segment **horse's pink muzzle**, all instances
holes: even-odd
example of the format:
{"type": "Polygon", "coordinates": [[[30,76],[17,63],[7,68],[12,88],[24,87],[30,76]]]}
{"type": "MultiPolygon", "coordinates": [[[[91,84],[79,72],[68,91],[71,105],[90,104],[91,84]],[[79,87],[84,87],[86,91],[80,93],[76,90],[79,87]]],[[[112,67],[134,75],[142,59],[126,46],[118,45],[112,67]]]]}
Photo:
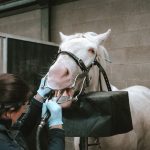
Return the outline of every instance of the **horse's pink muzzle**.
{"type": "Polygon", "coordinates": [[[67,67],[66,68],[63,64],[59,64],[57,63],[52,66],[51,67],[49,70],[48,75],[48,84],[50,88],[58,90],[60,89],[64,89],[70,87],[72,83],[72,74],[67,67]]]}

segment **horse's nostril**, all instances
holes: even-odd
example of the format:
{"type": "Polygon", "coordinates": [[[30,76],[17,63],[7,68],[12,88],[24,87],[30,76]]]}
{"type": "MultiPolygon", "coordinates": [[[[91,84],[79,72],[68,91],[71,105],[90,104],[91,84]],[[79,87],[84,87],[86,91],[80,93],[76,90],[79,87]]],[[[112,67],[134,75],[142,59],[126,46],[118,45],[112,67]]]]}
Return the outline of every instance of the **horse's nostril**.
{"type": "Polygon", "coordinates": [[[52,66],[49,71],[49,77],[50,79],[55,81],[56,83],[56,81],[61,82],[59,81],[66,82],[66,79],[67,81],[70,77],[72,73],[70,72],[69,68],[68,68],[62,64],[63,65],[59,66],[56,64],[52,66]]]}
{"type": "Polygon", "coordinates": [[[68,76],[69,74],[69,70],[67,69],[66,68],[64,76],[68,76]]]}

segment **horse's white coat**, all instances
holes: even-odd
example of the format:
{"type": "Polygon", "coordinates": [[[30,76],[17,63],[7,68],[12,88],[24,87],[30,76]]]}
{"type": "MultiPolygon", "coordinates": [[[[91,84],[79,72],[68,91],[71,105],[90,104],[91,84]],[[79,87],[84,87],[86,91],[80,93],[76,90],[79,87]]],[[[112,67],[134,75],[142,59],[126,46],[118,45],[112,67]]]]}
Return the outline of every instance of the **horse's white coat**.
{"type": "MultiPolygon", "coordinates": [[[[133,123],[133,130],[125,134],[116,135],[111,137],[100,138],[102,150],[150,150],[150,89],[142,86],[133,86],[122,90],[125,90],[129,92],[129,97],[131,112],[133,123]]],[[[106,70],[106,61],[104,60],[109,60],[108,54],[105,48],[101,45],[109,36],[111,30],[109,30],[105,33],[101,34],[97,34],[92,32],[83,33],[74,34],[76,35],[67,36],[61,33],[60,34],[62,41],[60,47],[62,51],[69,51],[73,53],[84,61],[86,65],[90,64],[94,59],[97,53],[97,59],[106,70]],[[92,47],[95,53],[88,51],[92,47]]],[[[60,88],[58,87],[65,88],[71,85],[76,75],[81,72],[80,68],[77,65],[72,59],[67,56],[62,55],[57,59],[56,63],[52,67],[52,71],[50,68],[49,72],[52,77],[49,79],[49,83],[52,88],[60,88]],[[59,76],[54,76],[54,72],[55,74],[60,69],[62,65],[66,67],[63,68],[67,68],[69,73],[68,72],[67,80],[64,76],[64,72],[61,77],[59,76]],[[57,83],[54,81],[57,80],[57,83]]],[[[90,91],[99,91],[98,80],[98,67],[94,67],[90,70],[89,75],[91,78],[90,86],[85,90],[90,91]]],[[[78,150],[79,148],[79,138],[75,138],[75,149],[78,150]]],[[[102,85],[104,90],[106,90],[106,86],[102,77],[102,85]]],[[[118,90],[116,87],[112,86],[113,91],[118,90]]],[[[96,150],[96,147],[92,149],[96,150]]],[[[64,71],[65,69],[61,71],[63,72],[64,71]]]]}

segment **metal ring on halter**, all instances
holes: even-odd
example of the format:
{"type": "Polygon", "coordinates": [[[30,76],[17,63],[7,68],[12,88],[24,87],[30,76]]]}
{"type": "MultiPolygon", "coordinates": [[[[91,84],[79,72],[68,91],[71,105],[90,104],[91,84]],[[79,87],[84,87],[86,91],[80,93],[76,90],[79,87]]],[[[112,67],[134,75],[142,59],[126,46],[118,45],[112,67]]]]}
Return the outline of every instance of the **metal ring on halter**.
{"type": "Polygon", "coordinates": [[[74,82],[71,87],[72,88],[74,88],[76,84],[77,80],[77,79],[86,77],[87,76],[87,72],[82,72],[84,73],[78,74],[75,78],[74,82]]]}
{"type": "Polygon", "coordinates": [[[80,96],[83,91],[85,82],[86,82],[86,78],[85,76],[82,82],[81,87],[81,88],[78,94],[79,95],[76,95],[73,99],[73,101],[77,101],[79,96],[80,96]]]}

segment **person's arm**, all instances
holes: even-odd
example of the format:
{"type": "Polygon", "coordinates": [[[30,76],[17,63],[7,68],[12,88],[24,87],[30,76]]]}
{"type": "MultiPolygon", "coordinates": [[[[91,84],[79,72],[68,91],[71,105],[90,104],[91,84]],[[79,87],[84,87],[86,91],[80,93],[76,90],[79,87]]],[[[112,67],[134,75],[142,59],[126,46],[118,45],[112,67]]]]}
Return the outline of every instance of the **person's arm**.
{"type": "Polygon", "coordinates": [[[61,106],[54,101],[52,100],[48,100],[43,104],[42,111],[42,115],[43,117],[48,110],[50,112],[50,116],[47,122],[49,127],[49,137],[48,146],[48,150],[65,150],[65,132],[64,132],[62,124],[63,124],[62,119],[62,110],[61,106]]]}
{"type": "Polygon", "coordinates": [[[55,127],[57,128],[50,129],[49,132],[48,150],[65,150],[65,135],[64,130],[59,128],[60,127],[55,127]]]}
{"type": "Polygon", "coordinates": [[[12,134],[10,130],[10,132],[8,131],[6,131],[2,129],[2,131],[0,133],[0,150],[20,150],[21,148],[22,147],[18,144],[17,143],[17,142],[13,137],[11,134],[12,134]]]}
{"type": "Polygon", "coordinates": [[[45,77],[41,79],[41,82],[38,90],[36,95],[35,95],[33,99],[32,97],[31,103],[29,107],[28,111],[18,123],[19,128],[20,130],[23,134],[25,136],[29,135],[33,129],[39,122],[41,118],[42,107],[43,103],[45,100],[47,96],[51,91],[51,89],[45,84],[46,82],[46,77],[45,77]]]}
{"type": "Polygon", "coordinates": [[[8,142],[4,141],[0,141],[0,149],[3,150],[20,150],[20,147],[12,144],[13,143],[9,144],[8,142]]]}
{"type": "Polygon", "coordinates": [[[19,130],[21,131],[24,136],[28,136],[32,131],[35,126],[39,123],[41,116],[43,102],[42,104],[41,101],[38,100],[37,96],[33,98],[32,97],[31,103],[26,114],[22,117],[22,119],[18,122],[20,126],[19,125],[19,130]]]}

